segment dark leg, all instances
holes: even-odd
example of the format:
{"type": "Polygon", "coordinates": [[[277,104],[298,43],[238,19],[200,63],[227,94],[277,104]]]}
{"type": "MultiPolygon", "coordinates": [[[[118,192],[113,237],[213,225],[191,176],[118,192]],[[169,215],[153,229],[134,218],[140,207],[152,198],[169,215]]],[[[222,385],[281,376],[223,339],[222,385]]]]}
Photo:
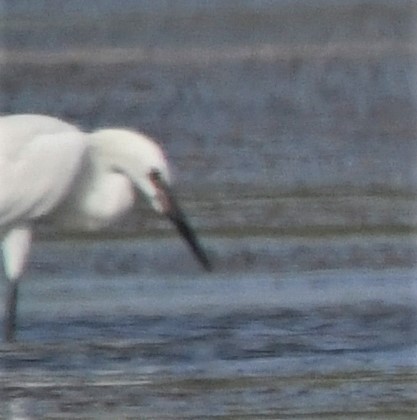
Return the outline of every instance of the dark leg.
{"type": "Polygon", "coordinates": [[[11,342],[15,340],[16,320],[16,312],[18,292],[18,281],[7,281],[6,299],[5,306],[4,328],[5,340],[7,342],[11,342]]]}

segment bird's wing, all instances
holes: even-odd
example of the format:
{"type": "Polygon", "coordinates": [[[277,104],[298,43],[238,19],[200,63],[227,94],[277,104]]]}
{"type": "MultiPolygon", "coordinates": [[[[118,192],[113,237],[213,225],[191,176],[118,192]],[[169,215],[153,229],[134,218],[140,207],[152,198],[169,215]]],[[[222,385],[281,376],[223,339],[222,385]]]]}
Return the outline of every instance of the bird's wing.
{"type": "Polygon", "coordinates": [[[54,134],[79,131],[77,127],[57,118],[45,115],[29,114],[16,114],[12,115],[0,116],[0,157],[6,158],[11,160],[16,158],[24,149],[26,145],[33,141],[33,139],[39,135],[46,134],[54,134]]]}
{"type": "Polygon", "coordinates": [[[18,138],[19,148],[12,151],[10,146],[13,142],[13,130],[6,130],[1,133],[2,125],[0,120],[0,226],[5,226],[23,221],[29,221],[48,214],[55,208],[67,197],[76,178],[81,169],[87,153],[88,144],[85,139],[85,134],[75,128],[64,132],[38,133],[31,137],[26,133],[18,138]]]}

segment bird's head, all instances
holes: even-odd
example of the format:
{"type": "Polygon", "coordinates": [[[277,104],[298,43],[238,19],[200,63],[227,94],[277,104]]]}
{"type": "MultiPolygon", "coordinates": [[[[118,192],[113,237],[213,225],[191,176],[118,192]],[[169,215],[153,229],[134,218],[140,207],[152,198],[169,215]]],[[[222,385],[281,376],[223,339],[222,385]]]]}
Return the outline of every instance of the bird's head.
{"type": "Polygon", "coordinates": [[[171,188],[171,176],[167,160],[160,146],[150,138],[141,133],[123,129],[102,129],[91,134],[92,144],[101,161],[107,166],[108,170],[121,173],[129,178],[135,190],[145,197],[151,206],[156,212],[165,216],[174,224],[181,235],[186,241],[197,258],[206,270],[211,270],[211,265],[193,230],[187,220],[179,205],[171,188]]]}

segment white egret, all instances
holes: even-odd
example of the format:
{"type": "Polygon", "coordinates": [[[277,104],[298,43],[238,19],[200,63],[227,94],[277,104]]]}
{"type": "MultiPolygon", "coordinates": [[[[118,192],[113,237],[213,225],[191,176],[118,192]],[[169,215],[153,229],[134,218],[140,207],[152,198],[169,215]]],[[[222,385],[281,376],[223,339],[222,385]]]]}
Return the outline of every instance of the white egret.
{"type": "Polygon", "coordinates": [[[4,268],[7,279],[4,328],[6,342],[15,338],[18,283],[24,271],[31,244],[32,230],[38,219],[47,220],[58,231],[67,229],[88,230],[105,229],[131,210],[138,192],[144,196],[155,211],[168,217],[175,225],[205,269],[210,270],[210,262],[170,191],[170,175],[167,162],[161,149],[154,141],[142,134],[124,129],[103,129],[88,134],[59,119],[43,115],[21,114],[0,117],[0,232],[3,249],[4,268]]]}

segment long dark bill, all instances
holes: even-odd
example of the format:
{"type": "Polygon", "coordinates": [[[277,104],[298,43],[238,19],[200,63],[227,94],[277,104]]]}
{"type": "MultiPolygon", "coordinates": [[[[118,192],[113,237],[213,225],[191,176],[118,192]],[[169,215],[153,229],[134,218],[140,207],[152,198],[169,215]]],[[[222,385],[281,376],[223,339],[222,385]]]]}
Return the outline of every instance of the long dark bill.
{"type": "Polygon", "coordinates": [[[205,270],[210,271],[212,270],[212,265],[204,250],[200,244],[194,231],[191,227],[186,218],[186,217],[179,206],[173,194],[168,185],[159,178],[154,180],[157,185],[160,192],[163,196],[162,200],[164,201],[164,213],[176,227],[178,231],[187,243],[194,254],[205,270]]]}

